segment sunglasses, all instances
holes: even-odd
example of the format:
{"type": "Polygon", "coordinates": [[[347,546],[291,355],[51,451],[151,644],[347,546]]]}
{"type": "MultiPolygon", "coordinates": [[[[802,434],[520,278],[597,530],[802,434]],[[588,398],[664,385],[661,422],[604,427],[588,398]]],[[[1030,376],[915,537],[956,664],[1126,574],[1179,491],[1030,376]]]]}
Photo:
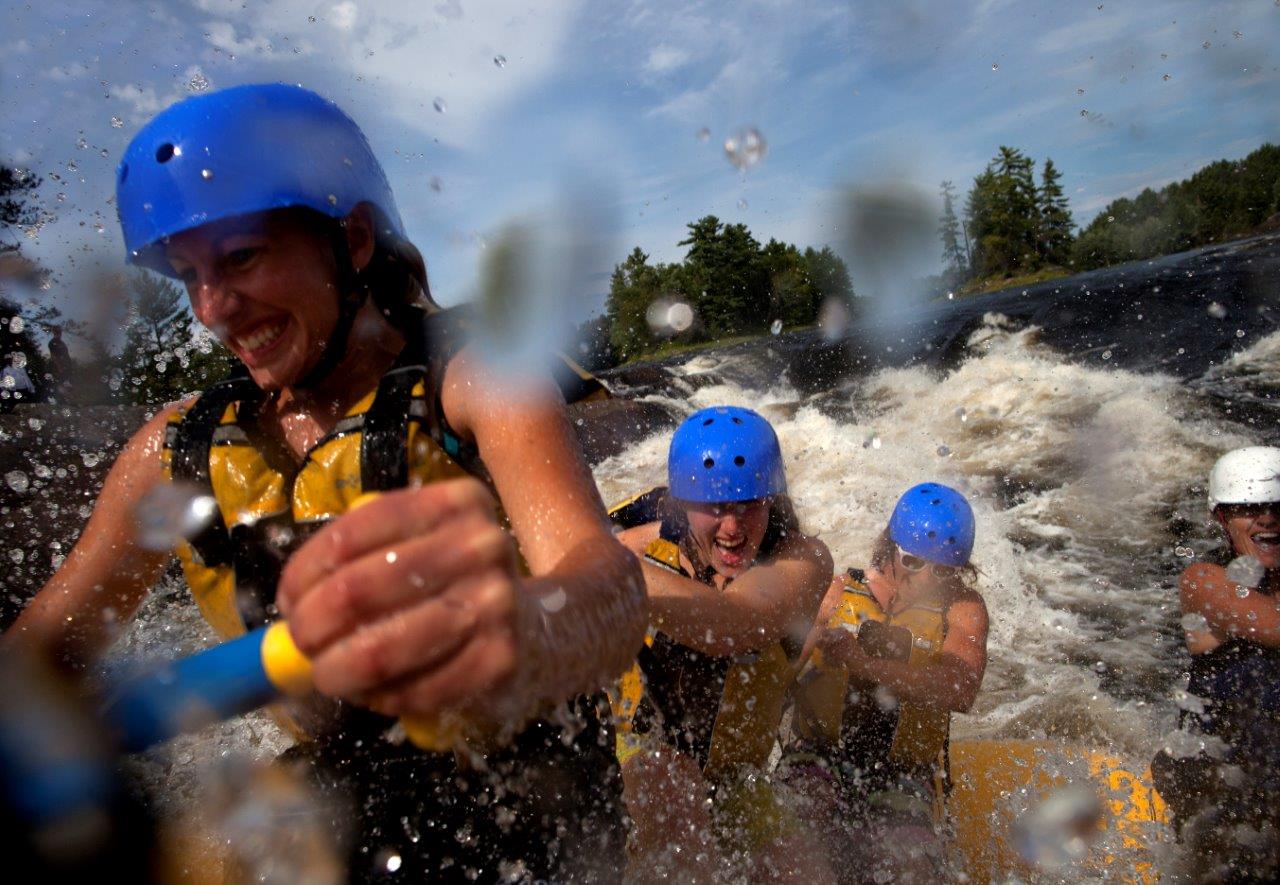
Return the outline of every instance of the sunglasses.
{"type": "Polygon", "coordinates": [[[909,553],[898,546],[897,551],[898,559],[903,568],[912,573],[919,573],[928,568],[933,576],[942,579],[950,578],[958,574],[959,568],[934,563],[909,553]]]}

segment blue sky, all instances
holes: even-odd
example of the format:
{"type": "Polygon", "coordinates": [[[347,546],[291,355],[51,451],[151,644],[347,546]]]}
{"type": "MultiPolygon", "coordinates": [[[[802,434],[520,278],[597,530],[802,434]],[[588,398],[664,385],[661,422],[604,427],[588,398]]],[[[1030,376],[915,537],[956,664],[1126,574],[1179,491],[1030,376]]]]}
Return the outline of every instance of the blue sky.
{"type": "MultiPolygon", "coordinates": [[[[886,186],[919,189],[932,201],[940,179],[954,180],[963,192],[1001,143],[1058,164],[1077,222],[1087,222],[1108,200],[1185,176],[1208,160],[1242,156],[1265,140],[1280,141],[1280,0],[1225,2],[1013,2],[1009,0],[858,2],[508,2],[504,0],[356,0],[258,3],[250,0],[4,2],[0,32],[0,158],[61,177],[41,190],[56,218],[23,246],[60,274],[48,297],[74,313],[83,275],[98,267],[119,268],[122,248],[110,198],[113,168],[129,138],[151,114],[187,94],[193,79],[219,87],[274,79],[304,84],[336,100],[362,125],[387,168],[409,231],[427,258],[435,293],[448,304],[473,293],[485,242],[513,220],[542,218],[552,205],[587,200],[597,245],[587,295],[604,292],[610,267],[637,244],[659,260],[677,260],[685,223],[707,213],[748,224],[758,238],[839,247],[841,194],[886,186]],[[742,174],[725,159],[724,137],[747,124],[757,126],[770,148],[761,163],[742,174]]],[[[919,276],[937,269],[936,255],[919,259],[919,276]]]]}

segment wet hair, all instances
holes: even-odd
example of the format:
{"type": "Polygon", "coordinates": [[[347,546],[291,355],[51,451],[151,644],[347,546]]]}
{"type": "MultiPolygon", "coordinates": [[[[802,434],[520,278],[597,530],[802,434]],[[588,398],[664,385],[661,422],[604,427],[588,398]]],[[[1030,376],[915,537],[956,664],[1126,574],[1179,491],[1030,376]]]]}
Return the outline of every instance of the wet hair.
{"type": "MultiPolygon", "coordinates": [[[[898,545],[892,538],[887,525],[873,544],[869,563],[870,567],[883,574],[893,561],[897,554],[898,545]]],[[[971,562],[970,562],[957,568],[952,578],[941,579],[946,589],[976,591],[976,583],[981,571],[971,562]]]]}
{"type": "Polygon", "coordinates": [[[369,203],[364,203],[371,213],[374,230],[374,250],[367,265],[357,272],[351,265],[347,244],[344,221],[307,208],[299,207],[283,210],[290,213],[304,225],[331,242],[338,267],[340,289],[345,292],[362,287],[394,327],[403,329],[410,320],[411,310],[436,306],[430,293],[424,259],[418,249],[409,241],[396,234],[387,216],[377,207],[369,203]]]}

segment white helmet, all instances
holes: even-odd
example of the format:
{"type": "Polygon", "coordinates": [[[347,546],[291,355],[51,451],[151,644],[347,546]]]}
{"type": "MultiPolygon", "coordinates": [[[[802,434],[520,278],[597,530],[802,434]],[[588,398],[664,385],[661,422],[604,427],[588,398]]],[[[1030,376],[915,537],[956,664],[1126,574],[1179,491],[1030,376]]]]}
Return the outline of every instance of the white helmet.
{"type": "Polygon", "coordinates": [[[1209,478],[1209,505],[1211,510],[1222,504],[1235,504],[1280,502],[1280,447],[1254,446],[1233,450],[1220,457],[1211,470],[1209,478]]]}

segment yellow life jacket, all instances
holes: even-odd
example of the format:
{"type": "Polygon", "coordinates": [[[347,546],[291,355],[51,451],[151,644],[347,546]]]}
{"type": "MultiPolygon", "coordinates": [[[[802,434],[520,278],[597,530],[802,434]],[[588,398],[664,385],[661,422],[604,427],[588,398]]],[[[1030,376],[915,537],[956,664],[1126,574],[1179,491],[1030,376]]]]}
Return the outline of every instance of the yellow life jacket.
{"type": "MultiPolygon", "coordinates": [[[[786,695],[802,647],[788,640],[776,642],[761,650],[732,656],[713,656],[684,645],[651,627],[637,660],[610,694],[618,724],[620,753],[636,746],[631,735],[655,732],[665,741],[694,757],[712,784],[726,784],[749,770],[764,768],[773,747],[786,695]]],[[[667,489],[658,487],[609,510],[615,523],[625,528],[661,519],[667,489]]],[[[686,577],[694,578],[680,563],[680,537],[665,519],[659,537],[647,546],[644,560],[686,577]]]]}
{"type": "MultiPolygon", "coordinates": [[[[179,544],[176,551],[193,597],[205,618],[223,639],[232,638],[275,619],[275,589],[286,560],[312,533],[347,511],[362,494],[436,482],[471,475],[487,481],[487,474],[475,448],[459,439],[444,419],[440,396],[446,365],[465,343],[466,314],[456,309],[421,315],[421,327],[404,331],[408,343],[391,369],[306,453],[301,463],[256,427],[255,416],[266,395],[243,372],[218,383],[169,420],[162,457],[167,475],[215,498],[219,514],[201,534],[179,544]]],[[[552,371],[567,401],[608,395],[602,385],[567,358],[552,371]]]]}
{"type": "MultiPolygon", "coordinates": [[[[793,728],[803,742],[829,750],[840,746],[857,768],[868,769],[882,763],[915,773],[946,776],[950,713],[907,702],[887,706],[871,684],[851,683],[848,670],[823,663],[820,652],[815,652],[811,664],[796,686],[793,728]]],[[[885,613],[867,586],[862,573],[851,568],[842,578],[844,586],[840,604],[826,626],[843,628],[857,635],[865,651],[876,656],[906,661],[909,666],[924,666],[939,661],[946,632],[946,607],[937,599],[919,600],[896,614],[885,613]]]]}

